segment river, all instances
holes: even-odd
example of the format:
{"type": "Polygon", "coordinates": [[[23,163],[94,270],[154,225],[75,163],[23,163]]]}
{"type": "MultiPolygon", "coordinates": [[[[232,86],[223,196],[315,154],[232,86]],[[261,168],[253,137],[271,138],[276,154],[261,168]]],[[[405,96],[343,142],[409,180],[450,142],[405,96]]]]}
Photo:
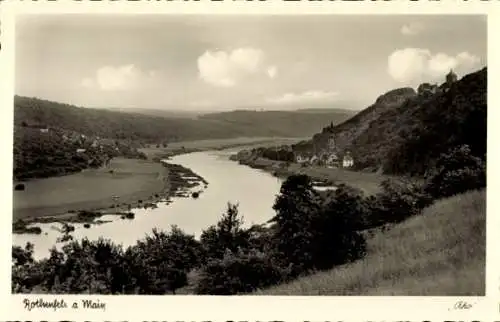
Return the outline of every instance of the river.
{"type": "MultiPolygon", "coordinates": [[[[171,158],[168,162],[181,165],[188,168],[208,181],[208,185],[197,199],[177,197],[172,198],[173,203],[167,204],[160,202],[156,209],[132,209],[136,217],[132,220],[125,220],[117,216],[110,215],[104,216],[98,219],[112,221],[99,225],[93,225],[89,228],[84,228],[82,224],[74,224],[75,230],[71,234],[75,240],[80,240],[85,237],[95,241],[101,236],[126,247],[134,244],[151,232],[153,228],[169,230],[172,225],[176,225],[185,232],[199,237],[202,231],[211,225],[216,224],[225,210],[228,202],[239,204],[239,213],[243,216],[246,227],[255,224],[263,223],[270,219],[274,214],[272,206],[281,186],[281,181],[268,173],[245,166],[229,160],[229,156],[238,150],[230,149],[221,151],[198,152],[180,155],[171,158]]],[[[13,244],[24,247],[28,241],[34,244],[34,258],[39,259],[49,256],[49,249],[55,245],[59,250],[63,243],[57,243],[57,238],[63,236],[56,228],[61,226],[56,223],[34,224],[42,229],[42,234],[13,234],[13,244]]],[[[194,191],[205,187],[201,184],[194,191]]]]}

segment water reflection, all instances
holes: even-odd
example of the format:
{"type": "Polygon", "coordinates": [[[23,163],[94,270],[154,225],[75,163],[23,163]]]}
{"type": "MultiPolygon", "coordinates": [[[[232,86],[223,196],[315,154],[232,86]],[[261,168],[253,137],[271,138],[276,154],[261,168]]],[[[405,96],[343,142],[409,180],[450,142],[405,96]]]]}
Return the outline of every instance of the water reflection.
{"type": "MultiPolygon", "coordinates": [[[[173,202],[168,205],[163,202],[159,202],[157,209],[133,209],[135,216],[134,220],[123,219],[119,216],[107,215],[97,219],[110,222],[85,228],[82,224],[73,224],[76,230],[70,234],[78,240],[84,237],[94,240],[100,237],[108,238],[125,247],[131,245],[151,232],[153,228],[169,229],[172,224],[177,225],[186,232],[199,237],[201,231],[216,223],[226,208],[227,202],[238,203],[240,212],[244,216],[245,227],[255,223],[262,223],[270,219],[274,214],[272,207],[276,195],[280,190],[281,181],[265,172],[241,165],[228,159],[229,155],[237,150],[199,152],[181,155],[172,158],[167,162],[178,164],[191,169],[210,183],[206,188],[202,184],[192,189],[194,191],[202,191],[198,198],[172,198],[173,202]]],[[[55,246],[59,248],[64,244],[56,243],[57,238],[61,236],[59,230],[62,225],[55,223],[35,224],[42,228],[42,234],[38,235],[18,234],[13,235],[13,244],[23,246],[28,242],[35,244],[35,258],[39,259],[48,256],[50,248],[55,246]]]]}

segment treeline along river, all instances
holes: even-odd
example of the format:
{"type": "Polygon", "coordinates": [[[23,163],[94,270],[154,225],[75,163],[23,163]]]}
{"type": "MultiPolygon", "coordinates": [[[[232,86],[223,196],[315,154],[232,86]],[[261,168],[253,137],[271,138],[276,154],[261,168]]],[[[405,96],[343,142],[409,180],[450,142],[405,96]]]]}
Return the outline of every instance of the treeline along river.
{"type": "MultiPolygon", "coordinates": [[[[239,213],[243,216],[246,226],[263,223],[270,219],[274,214],[272,206],[281,186],[281,181],[268,173],[245,166],[229,160],[229,156],[238,150],[231,149],[220,151],[211,151],[190,153],[176,156],[165,162],[182,165],[205,179],[208,183],[205,189],[203,182],[192,191],[202,190],[198,198],[189,198],[174,197],[172,203],[168,204],[160,202],[157,209],[131,209],[135,216],[134,220],[122,220],[120,216],[108,215],[98,218],[109,222],[84,228],[83,224],[71,223],[76,228],[71,234],[76,241],[86,237],[91,240],[96,240],[101,236],[125,247],[135,244],[140,239],[151,233],[153,228],[169,230],[172,225],[176,225],[187,233],[192,234],[199,238],[202,231],[217,222],[226,209],[228,202],[239,204],[239,213]]],[[[39,223],[34,225],[42,229],[42,234],[13,234],[13,244],[24,247],[27,242],[34,244],[34,258],[39,259],[49,256],[49,251],[54,245],[58,248],[65,244],[56,242],[62,235],[60,231],[61,224],[56,223],[39,223]]]]}

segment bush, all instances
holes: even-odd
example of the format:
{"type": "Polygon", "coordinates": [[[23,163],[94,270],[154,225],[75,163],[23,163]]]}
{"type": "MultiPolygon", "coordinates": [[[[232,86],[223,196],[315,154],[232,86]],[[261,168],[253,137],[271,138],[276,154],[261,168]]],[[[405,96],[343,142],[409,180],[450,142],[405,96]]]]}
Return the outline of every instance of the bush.
{"type": "Polygon", "coordinates": [[[313,238],[310,242],[313,256],[312,255],[313,268],[318,269],[327,269],[333,266],[356,260],[365,255],[366,251],[366,243],[362,235],[357,231],[363,228],[361,219],[367,211],[365,205],[362,192],[361,191],[345,185],[340,185],[333,193],[328,195],[328,199],[322,210],[315,217],[310,228],[313,233],[313,238]]]}
{"type": "Polygon", "coordinates": [[[243,223],[243,219],[238,212],[238,205],[235,205],[228,203],[226,212],[222,216],[219,222],[215,226],[211,226],[202,232],[200,239],[201,244],[204,252],[203,257],[204,257],[203,262],[206,263],[212,259],[222,259],[227,250],[234,253],[241,249],[248,249],[249,241],[249,233],[241,228],[243,223]]]}
{"type": "Polygon", "coordinates": [[[426,193],[421,185],[406,179],[388,179],[381,182],[382,191],[375,196],[371,196],[365,199],[367,209],[364,221],[365,228],[370,228],[390,223],[396,223],[418,213],[432,202],[432,198],[426,193]]]}
{"type": "Polygon", "coordinates": [[[17,191],[24,191],[25,189],[25,184],[19,183],[20,184],[16,184],[14,189],[17,191]]]}
{"type": "Polygon", "coordinates": [[[25,229],[25,232],[31,234],[36,234],[38,235],[42,233],[42,229],[39,227],[30,227],[25,229]]]}
{"type": "Polygon", "coordinates": [[[200,246],[193,236],[186,234],[174,225],[171,232],[167,233],[155,230],[151,236],[147,236],[145,240],[139,241],[137,245],[128,249],[125,256],[130,264],[131,275],[135,281],[131,284],[139,294],[164,294],[168,292],[174,293],[179,288],[187,284],[187,273],[194,268],[199,266],[200,246]]]}
{"type": "Polygon", "coordinates": [[[436,164],[436,167],[427,172],[425,191],[435,198],[441,198],[455,195],[470,190],[482,188],[486,186],[486,164],[482,159],[472,155],[471,150],[468,145],[462,145],[451,150],[447,153],[441,155],[436,164]]]}
{"type": "Polygon", "coordinates": [[[326,194],[324,199],[313,189],[310,178],[303,175],[289,177],[283,184],[281,188],[281,193],[276,199],[274,208],[277,214],[272,220],[275,224],[274,240],[276,244],[275,252],[280,260],[280,265],[291,269],[290,273],[293,277],[306,273],[311,270],[324,269],[356,259],[364,255],[366,246],[363,236],[356,231],[361,227],[359,218],[363,216],[366,210],[362,194],[360,191],[341,184],[335,192],[326,194]]]}
{"type": "Polygon", "coordinates": [[[294,271],[301,271],[312,267],[311,241],[314,237],[315,232],[311,228],[313,218],[320,210],[320,200],[318,195],[312,186],[311,178],[305,175],[292,175],[287,178],[281,187],[280,192],[275,201],[273,208],[277,213],[271,220],[275,225],[276,229],[274,236],[274,240],[276,244],[276,250],[283,266],[291,265],[298,268],[294,271]]]}
{"type": "Polygon", "coordinates": [[[25,247],[24,249],[18,246],[13,246],[12,249],[12,255],[13,265],[18,266],[20,266],[34,262],[33,255],[34,249],[34,245],[28,242],[25,247]]]}
{"type": "Polygon", "coordinates": [[[197,294],[226,295],[230,295],[255,291],[257,289],[280,283],[286,276],[283,270],[276,265],[265,255],[261,253],[253,252],[244,254],[240,253],[236,255],[228,251],[222,259],[211,260],[204,268],[196,290],[197,294]]]}
{"type": "Polygon", "coordinates": [[[12,223],[12,229],[13,233],[22,234],[41,234],[43,230],[39,227],[27,227],[27,223],[25,222],[21,219],[18,220],[12,223]]]}
{"type": "Polygon", "coordinates": [[[82,220],[83,221],[91,221],[98,217],[99,217],[103,214],[101,212],[95,211],[97,212],[91,211],[83,210],[78,212],[78,219],[82,220]]]}

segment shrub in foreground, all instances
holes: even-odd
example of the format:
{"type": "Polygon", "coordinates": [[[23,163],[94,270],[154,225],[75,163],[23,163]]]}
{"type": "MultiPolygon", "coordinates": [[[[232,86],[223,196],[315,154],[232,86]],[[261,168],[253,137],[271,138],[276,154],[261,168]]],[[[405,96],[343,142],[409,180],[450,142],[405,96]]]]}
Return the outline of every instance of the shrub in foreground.
{"type": "Polygon", "coordinates": [[[327,195],[325,200],[313,190],[310,177],[302,175],[289,177],[283,184],[274,206],[277,215],[272,219],[275,225],[274,240],[276,244],[275,252],[280,260],[281,267],[290,267],[292,276],[296,276],[306,273],[311,270],[324,269],[353,260],[363,256],[366,246],[364,237],[357,232],[360,227],[359,218],[363,216],[365,212],[362,193],[350,187],[342,185],[334,192],[327,195]]]}
{"type": "Polygon", "coordinates": [[[450,150],[449,152],[441,155],[436,164],[435,168],[429,171],[426,175],[426,184],[425,188],[427,192],[435,198],[441,198],[450,196],[470,190],[479,189],[486,186],[486,163],[480,158],[472,155],[471,150],[468,145],[462,145],[450,150]]]}
{"type": "Polygon", "coordinates": [[[203,250],[203,263],[206,263],[210,260],[223,258],[226,251],[230,251],[234,253],[241,249],[247,249],[249,246],[249,241],[250,233],[242,228],[243,223],[243,219],[238,210],[238,205],[228,203],[226,211],[216,225],[211,226],[202,232],[200,240],[203,250]]]}
{"type": "Polygon", "coordinates": [[[271,259],[263,253],[255,252],[234,254],[228,251],[222,259],[215,259],[210,261],[204,268],[196,290],[197,294],[226,295],[230,295],[255,291],[257,289],[280,283],[286,275],[282,269],[273,263],[271,259]]]}
{"type": "Polygon", "coordinates": [[[366,242],[363,236],[358,232],[362,227],[360,220],[364,215],[366,210],[362,192],[346,185],[340,185],[328,198],[326,205],[324,205],[322,210],[315,217],[312,223],[311,229],[314,233],[314,238],[310,240],[313,251],[313,265],[315,269],[327,269],[333,266],[356,260],[361,257],[366,253],[366,242]]]}
{"type": "Polygon", "coordinates": [[[381,182],[382,191],[374,196],[371,196],[365,199],[367,210],[365,220],[365,228],[369,228],[379,226],[388,223],[396,223],[404,220],[409,217],[417,214],[432,202],[432,197],[426,193],[421,184],[416,183],[411,180],[401,179],[388,179],[381,182]]]}
{"type": "Polygon", "coordinates": [[[273,238],[278,256],[282,266],[292,265],[296,273],[312,268],[313,264],[312,251],[313,246],[311,242],[314,238],[315,233],[312,229],[312,222],[314,217],[320,210],[319,196],[312,186],[311,178],[305,175],[293,175],[288,177],[286,181],[281,185],[280,193],[276,198],[273,208],[277,214],[270,220],[275,226],[275,232],[273,238]]]}

